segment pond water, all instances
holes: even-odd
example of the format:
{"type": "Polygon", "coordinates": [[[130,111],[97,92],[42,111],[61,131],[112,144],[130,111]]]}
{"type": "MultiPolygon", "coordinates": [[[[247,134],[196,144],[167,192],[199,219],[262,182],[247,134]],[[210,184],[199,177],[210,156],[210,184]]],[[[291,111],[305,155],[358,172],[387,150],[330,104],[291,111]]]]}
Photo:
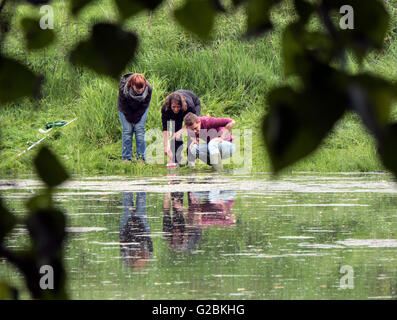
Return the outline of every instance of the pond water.
{"type": "MultiPolygon", "coordinates": [[[[387,174],[326,174],[300,173],[273,180],[266,174],[243,176],[216,176],[206,175],[147,178],[95,177],[69,181],[57,190],[55,197],[58,206],[67,214],[68,236],[65,246],[65,264],[68,275],[68,291],[71,299],[397,299],[397,186],[387,174]]],[[[24,216],[26,199],[38,192],[42,186],[35,179],[0,181],[0,192],[8,207],[17,215],[24,216]]],[[[0,272],[0,279],[20,286],[21,278],[17,271],[2,261],[0,272]]],[[[26,229],[18,228],[7,239],[7,245],[17,250],[26,246],[26,229]]],[[[21,298],[30,298],[26,291],[21,298]]]]}

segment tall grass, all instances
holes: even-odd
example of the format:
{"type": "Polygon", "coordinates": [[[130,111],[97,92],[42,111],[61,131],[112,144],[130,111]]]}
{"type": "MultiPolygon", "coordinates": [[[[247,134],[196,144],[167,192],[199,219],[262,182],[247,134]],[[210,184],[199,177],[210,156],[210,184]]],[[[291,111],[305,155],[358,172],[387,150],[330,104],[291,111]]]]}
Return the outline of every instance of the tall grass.
{"type": "MultiPolygon", "coordinates": [[[[117,109],[117,83],[83,68],[72,67],[68,62],[67,52],[80,40],[88,36],[91,24],[101,21],[115,21],[118,13],[111,0],[97,1],[83,10],[79,20],[69,16],[66,1],[57,1],[54,6],[57,43],[39,52],[26,52],[18,21],[25,15],[38,15],[38,9],[27,5],[19,7],[14,23],[4,46],[5,52],[16,57],[46,77],[41,100],[37,103],[24,99],[0,109],[1,142],[0,153],[1,157],[0,172],[4,174],[30,173],[34,149],[16,161],[14,156],[42,137],[38,130],[46,121],[79,118],[68,127],[57,130],[45,141],[56,151],[72,173],[89,174],[157,174],[165,172],[164,166],[140,166],[121,163],[121,126],[117,109]]],[[[212,42],[204,44],[187,34],[173,22],[169,6],[166,1],[152,16],[150,22],[145,12],[126,21],[124,27],[137,33],[140,39],[138,54],[124,71],[144,73],[154,89],[146,129],[161,128],[160,109],[166,96],[172,91],[183,88],[195,92],[202,101],[202,115],[229,116],[236,119],[236,127],[240,129],[249,128],[253,130],[253,171],[269,171],[270,167],[261,134],[261,122],[266,112],[265,98],[270,89],[295,79],[285,79],[282,68],[280,42],[281,32],[287,23],[293,19],[291,2],[276,8],[271,15],[277,29],[259,39],[246,41],[241,38],[245,25],[245,18],[241,11],[231,16],[222,15],[217,20],[212,42]]],[[[348,114],[337,126],[318,151],[288,170],[343,171],[371,171],[383,169],[376,156],[374,142],[356,117],[348,114]]],[[[392,17],[391,29],[383,52],[371,54],[361,68],[352,57],[348,67],[354,72],[360,69],[375,71],[390,79],[397,79],[397,28],[397,4],[389,7],[392,17]]],[[[176,8],[182,1],[176,0],[169,4],[176,8]]],[[[392,114],[397,120],[397,114],[395,106],[392,114]]],[[[313,27],[318,27],[314,20],[313,27]]]]}

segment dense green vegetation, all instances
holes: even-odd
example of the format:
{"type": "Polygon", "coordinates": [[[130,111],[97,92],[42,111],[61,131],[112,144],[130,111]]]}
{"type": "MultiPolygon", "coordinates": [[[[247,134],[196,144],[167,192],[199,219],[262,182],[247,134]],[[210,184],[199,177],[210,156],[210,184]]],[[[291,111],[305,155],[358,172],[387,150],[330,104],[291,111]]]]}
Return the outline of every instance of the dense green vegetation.
{"type": "MultiPolygon", "coordinates": [[[[165,165],[154,165],[142,166],[121,163],[121,126],[117,111],[117,83],[87,70],[73,67],[68,63],[67,49],[72,47],[89,33],[89,26],[100,21],[114,21],[118,14],[111,1],[103,0],[84,9],[79,20],[69,17],[67,5],[63,1],[54,3],[56,43],[40,51],[29,52],[25,49],[20,24],[21,18],[28,15],[38,16],[38,9],[28,6],[18,6],[11,30],[4,45],[4,51],[29,65],[32,69],[45,75],[46,79],[42,97],[40,101],[22,100],[2,107],[0,112],[1,144],[1,156],[0,171],[3,176],[32,172],[31,162],[37,150],[33,150],[16,160],[15,156],[44,136],[37,131],[48,121],[79,119],[69,126],[53,131],[43,143],[49,144],[72,174],[153,174],[166,172],[165,165]]],[[[160,107],[167,94],[181,88],[193,91],[200,97],[203,107],[202,115],[229,116],[236,119],[236,129],[253,129],[253,171],[269,171],[270,168],[261,133],[262,119],[266,112],[265,97],[271,88],[286,82],[294,83],[296,79],[285,78],[283,74],[280,43],[281,31],[293,16],[293,9],[289,3],[273,9],[272,19],[276,27],[273,31],[256,40],[245,41],[241,38],[245,25],[243,13],[230,16],[222,16],[217,20],[215,32],[210,43],[204,44],[183,32],[172,20],[169,6],[178,6],[178,1],[169,1],[150,16],[143,14],[125,21],[125,29],[133,30],[138,34],[140,41],[137,58],[126,68],[126,72],[144,73],[154,88],[146,129],[160,128],[160,107]]],[[[321,148],[311,156],[294,165],[290,170],[317,171],[375,171],[384,170],[375,152],[375,144],[356,116],[347,114],[321,148]]],[[[392,18],[390,30],[385,40],[385,49],[368,57],[361,68],[393,80],[397,79],[397,3],[390,1],[388,7],[392,18]]],[[[348,68],[353,73],[359,70],[359,64],[349,55],[348,68]]],[[[318,28],[319,24],[314,18],[309,25],[313,28],[318,28]]],[[[394,105],[393,118],[397,120],[397,111],[394,105]]]]}

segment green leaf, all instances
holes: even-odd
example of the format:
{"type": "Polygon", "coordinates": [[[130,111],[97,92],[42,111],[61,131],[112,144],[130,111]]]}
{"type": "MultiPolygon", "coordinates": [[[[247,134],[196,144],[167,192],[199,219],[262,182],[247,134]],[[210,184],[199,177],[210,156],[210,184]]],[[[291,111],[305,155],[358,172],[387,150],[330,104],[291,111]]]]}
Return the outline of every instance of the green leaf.
{"type": "Polygon", "coordinates": [[[53,0],[24,0],[32,4],[37,6],[39,5],[43,5],[51,2],[53,0]]]}
{"type": "MultiPolygon", "coordinates": [[[[33,274],[28,266],[20,265],[26,271],[27,281],[30,285],[30,289],[36,297],[43,299],[63,299],[67,298],[65,287],[66,279],[66,274],[63,266],[62,257],[63,244],[66,236],[66,230],[65,232],[66,222],[65,215],[60,211],[54,208],[41,209],[30,214],[26,221],[27,228],[31,237],[33,246],[31,251],[28,256],[33,257],[36,270],[33,274]],[[54,272],[54,290],[43,290],[38,287],[38,282],[35,275],[39,274],[38,269],[44,265],[48,265],[52,267],[54,272]]],[[[24,264],[24,261],[20,261],[20,264],[24,264]]]]}
{"type": "Polygon", "coordinates": [[[178,23],[182,26],[188,31],[191,32],[203,40],[210,40],[210,32],[212,31],[215,19],[216,9],[210,0],[187,0],[182,7],[174,11],[174,16],[178,23]]]}
{"type": "Polygon", "coordinates": [[[46,209],[47,208],[52,207],[53,204],[51,192],[48,190],[43,194],[41,194],[33,197],[28,200],[26,204],[27,208],[32,212],[46,209]]]}
{"type": "Polygon", "coordinates": [[[43,77],[35,74],[25,66],[15,60],[0,55],[0,105],[4,103],[8,103],[19,98],[30,96],[31,97],[37,97],[40,92],[40,88],[43,77]]]}
{"type": "Polygon", "coordinates": [[[126,19],[146,9],[151,10],[153,10],[157,8],[157,6],[163,2],[163,0],[115,0],[115,2],[117,6],[122,19],[126,19]]]}
{"type": "Polygon", "coordinates": [[[16,223],[16,219],[13,214],[9,212],[3,204],[3,200],[4,199],[0,198],[0,247],[1,245],[3,240],[6,235],[12,230],[16,223]]]}
{"type": "Polygon", "coordinates": [[[278,0],[249,0],[247,6],[247,29],[246,34],[249,36],[258,36],[271,29],[273,26],[270,20],[270,10],[275,4],[279,2],[278,0]]]}
{"type": "Polygon", "coordinates": [[[250,0],[232,0],[232,3],[234,7],[237,7],[244,3],[248,2],[250,0]]]}
{"type": "Polygon", "coordinates": [[[26,224],[32,240],[35,251],[39,256],[48,257],[50,260],[53,256],[57,256],[61,250],[63,241],[66,235],[65,226],[66,228],[66,220],[64,214],[59,210],[52,208],[45,208],[47,209],[42,209],[32,212],[27,219],[26,224]]]}
{"type": "Polygon", "coordinates": [[[304,44],[302,40],[303,27],[301,23],[293,23],[288,26],[284,31],[282,35],[282,53],[284,64],[284,71],[286,76],[291,75],[297,73],[303,72],[307,69],[306,56],[304,44]]]}
{"type": "Polygon", "coordinates": [[[64,168],[51,151],[46,147],[42,147],[37,155],[34,160],[34,164],[37,172],[42,180],[50,187],[54,187],[62,183],[69,178],[67,173],[64,168]]]}
{"type": "Polygon", "coordinates": [[[122,18],[122,19],[126,19],[132,16],[137,14],[145,9],[145,6],[139,1],[133,1],[119,0],[115,0],[115,2],[118,8],[119,13],[122,18]]]}
{"type": "Polygon", "coordinates": [[[17,300],[18,298],[18,290],[8,284],[4,282],[0,282],[0,300],[17,300]]]}
{"type": "Polygon", "coordinates": [[[294,0],[294,5],[297,12],[299,16],[300,20],[300,21],[302,24],[306,24],[310,16],[314,11],[315,10],[315,6],[311,3],[308,2],[304,0],[294,0]]]}
{"type": "Polygon", "coordinates": [[[360,75],[351,76],[347,89],[350,97],[352,109],[359,114],[363,122],[372,133],[377,137],[384,126],[388,124],[392,103],[394,99],[397,99],[397,86],[381,78],[368,74],[362,74],[360,75]]]}
{"type": "MultiPolygon", "coordinates": [[[[8,33],[11,28],[11,15],[8,11],[7,13],[7,7],[5,7],[0,13],[0,37],[4,37],[4,34],[8,33]]],[[[3,39],[1,38],[0,38],[1,41],[3,39]]]]}
{"type": "Polygon", "coordinates": [[[397,123],[393,123],[388,125],[385,129],[385,133],[383,139],[379,142],[378,147],[379,145],[378,151],[380,155],[382,161],[385,167],[393,173],[397,180],[397,151],[396,153],[397,147],[397,123]]]}
{"type": "Polygon", "coordinates": [[[299,74],[297,75],[304,76],[313,69],[313,60],[321,61],[323,64],[328,64],[337,53],[337,51],[329,36],[321,32],[316,31],[312,32],[305,31],[302,22],[297,22],[289,25],[284,31],[282,37],[282,54],[284,62],[284,71],[286,75],[299,74]]]}
{"type": "Polygon", "coordinates": [[[32,18],[25,18],[21,20],[21,25],[23,29],[26,42],[27,50],[41,49],[47,46],[54,41],[55,37],[53,30],[49,29],[40,29],[40,20],[32,18]]]}
{"type": "MultiPolygon", "coordinates": [[[[326,84],[320,84],[316,87],[309,88],[299,93],[288,87],[279,88],[271,91],[268,98],[268,103],[270,107],[269,112],[264,121],[263,130],[267,148],[272,164],[273,170],[277,172],[286,167],[293,164],[313,152],[332,129],[335,123],[340,119],[344,112],[346,107],[343,92],[337,89],[333,92],[327,92],[327,88],[331,83],[342,80],[342,75],[331,74],[327,75],[332,79],[326,84]]],[[[312,75],[316,78],[315,74],[312,75]]]]}
{"type": "Polygon", "coordinates": [[[213,5],[218,12],[221,12],[226,13],[227,11],[223,3],[222,4],[222,0],[211,0],[213,4],[213,5]]]}
{"type": "Polygon", "coordinates": [[[83,8],[89,4],[89,3],[93,1],[94,0],[71,0],[70,3],[70,9],[72,13],[72,15],[76,16],[80,11],[83,8]]]}
{"type": "Polygon", "coordinates": [[[100,74],[109,75],[115,79],[119,79],[120,74],[125,68],[127,64],[134,56],[137,47],[138,39],[133,33],[124,31],[119,25],[104,23],[100,23],[95,25],[94,25],[91,36],[88,40],[80,42],[71,52],[70,59],[73,64],[88,67],[100,74]]]}
{"type": "Polygon", "coordinates": [[[340,8],[344,5],[350,5],[354,11],[354,29],[341,29],[337,24],[337,41],[342,45],[353,50],[356,55],[360,60],[372,49],[379,49],[383,47],[384,41],[389,25],[390,18],[385,8],[383,1],[377,0],[323,0],[327,8],[336,10],[339,19],[343,18],[343,14],[339,13],[340,8]]]}

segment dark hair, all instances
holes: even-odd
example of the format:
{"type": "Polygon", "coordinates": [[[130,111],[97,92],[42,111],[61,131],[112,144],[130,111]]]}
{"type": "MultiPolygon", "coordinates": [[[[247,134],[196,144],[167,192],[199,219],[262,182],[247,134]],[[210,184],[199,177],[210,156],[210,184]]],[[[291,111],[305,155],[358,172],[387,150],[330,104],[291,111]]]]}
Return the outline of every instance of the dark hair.
{"type": "Polygon", "coordinates": [[[191,112],[189,112],[184,118],[184,122],[186,126],[190,127],[191,126],[195,123],[198,123],[199,121],[199,120],[198,116],[191,112]]]}
{"type": "Polygon", "coordinates": [[[173,101],[174,102],[175,102],[181,106],[182,113],[183,111],[184,113],[187,109],[187,104],[185,98],[182,94],[175,92],[168,95],[165,100],[165,108],[166,110],[170,110],[173,101]]]}

